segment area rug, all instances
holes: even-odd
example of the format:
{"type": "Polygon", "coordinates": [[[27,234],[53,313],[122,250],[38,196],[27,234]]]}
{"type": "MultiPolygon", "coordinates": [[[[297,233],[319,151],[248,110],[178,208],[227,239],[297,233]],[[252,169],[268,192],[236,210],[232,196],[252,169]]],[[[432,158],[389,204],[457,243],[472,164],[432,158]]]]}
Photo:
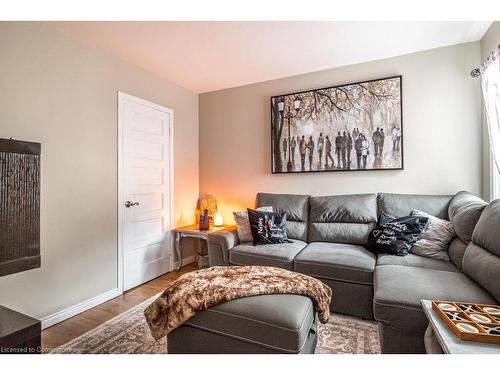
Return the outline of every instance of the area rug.
{"type": "MultiPolygon", "coordinates": [[[[76,354],[164,354],[168,353],[166,337],[155,342],[151,335],[143,314],[144,309],[158,296],[156,296],[121,314],[79,337],[51,351],[51,353],[76,354]]],[[[321,354],[380,354],[378,323],[344,315],[332,314],[327,324],[319,324],[316,353],[321,354]]]]}

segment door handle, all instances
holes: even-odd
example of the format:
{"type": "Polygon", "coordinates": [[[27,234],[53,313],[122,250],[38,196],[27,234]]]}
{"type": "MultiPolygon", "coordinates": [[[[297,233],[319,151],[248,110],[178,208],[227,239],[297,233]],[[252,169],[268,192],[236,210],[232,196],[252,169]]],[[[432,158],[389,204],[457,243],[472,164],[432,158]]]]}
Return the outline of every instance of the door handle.
{"type": "Polygon", "coordinates": [[[133,202],[133,203],[129,201],[126,201],[125,203],[125,207],[128,208],[135,206],[139,206],[139,202],[133,202]]]}

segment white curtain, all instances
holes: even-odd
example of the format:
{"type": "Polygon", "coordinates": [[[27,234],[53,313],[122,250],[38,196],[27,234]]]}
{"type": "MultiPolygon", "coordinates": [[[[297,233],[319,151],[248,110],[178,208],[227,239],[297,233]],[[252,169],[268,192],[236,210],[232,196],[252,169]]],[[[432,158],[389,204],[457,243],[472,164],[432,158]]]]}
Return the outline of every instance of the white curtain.
{"type": "Polygon", "coordinates": [[[497,48],[486,61],[482,68],[482,74],[481,78],[482,82],[482,89],[487,120],[488,128],[490,149],[497,169],[500,173],[500,60],[500,44],[497,48]]]}

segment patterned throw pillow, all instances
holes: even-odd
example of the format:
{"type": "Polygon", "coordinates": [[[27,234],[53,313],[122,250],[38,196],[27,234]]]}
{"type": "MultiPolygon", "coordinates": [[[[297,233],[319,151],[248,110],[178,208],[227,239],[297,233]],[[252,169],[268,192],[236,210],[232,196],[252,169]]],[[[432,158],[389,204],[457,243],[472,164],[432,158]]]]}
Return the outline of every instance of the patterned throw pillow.
{"type": "Polygon", "coordinates": [[[419,216],[407,216],[399,218],[395,218],[383,212],[379,216],[379,222],[375,228],[370,233],[367,245],[367,249],[376,254],[385,253],[401,256],[407,255],[414,243],[419,239],[422,232],[426,226],[428,218],[419,216]]]}
{"type": "Polygon", "coordinates": [[[281,214],[273,212],[261,212],[254,210],[248,209],[248,216],[254,245],[278,244],[292,242],[287,239],[286,226],[286,214],[281,214]]]}
{"type": "Polygon", "coordinates": [[[417,210],[412,210],[412,216],[420,216],[428,218],[428,223],[420,238],[412,247],[410,251],[415,254],[426,257],[436,259],[449,261],[450,259],[447,251],[450,243],[455,236],[455,232],[452,224],[450,221],[444,220],[421,211],[417,210]]]}
{"type": "MultiPolygon", "coordinates": [[[[241,243],[248,242],[252,242],[253,240],[248,217],[248,211],[242,211],[240,212],[233,212],[233,214],[235,221],[238,226],[238,236],[241,243]]],[[[268,212],[273,212],[273,207],[269,206],[264,206],[266,207],[261,207],[256,209],[257,211],[268,212]]]]}

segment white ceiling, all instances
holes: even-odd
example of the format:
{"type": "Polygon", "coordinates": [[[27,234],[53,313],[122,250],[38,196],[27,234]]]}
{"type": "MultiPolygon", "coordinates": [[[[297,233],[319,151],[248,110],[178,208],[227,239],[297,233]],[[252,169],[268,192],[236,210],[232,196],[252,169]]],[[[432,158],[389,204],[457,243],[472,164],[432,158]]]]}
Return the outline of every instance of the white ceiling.
{"type": "Polygon", "coordinates": [[[78,40],[104,50],[169,80],[196,93],[201,93],[367,61],[390,57],[443,46],[480,40],[490,25],[490,21],[430,22],[322,22],[303,21],[285,22],[257,22],[57,22],[51,23],[78,40]]]}

